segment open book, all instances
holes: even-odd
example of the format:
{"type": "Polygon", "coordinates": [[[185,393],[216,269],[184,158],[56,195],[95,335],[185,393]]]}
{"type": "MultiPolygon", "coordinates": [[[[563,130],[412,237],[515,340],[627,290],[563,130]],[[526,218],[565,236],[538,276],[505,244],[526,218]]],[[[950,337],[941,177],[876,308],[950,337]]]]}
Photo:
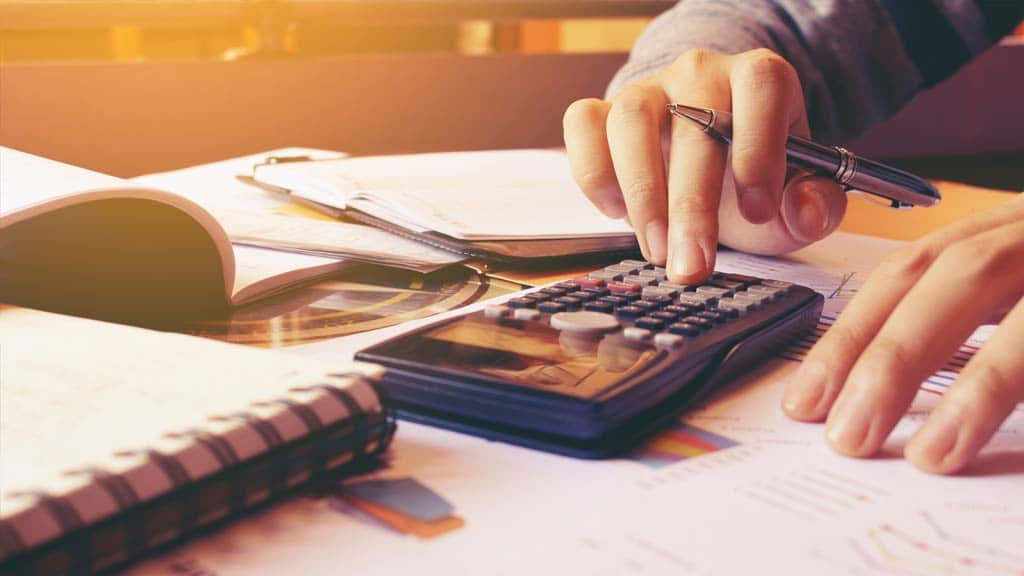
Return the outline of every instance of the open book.
{"type": "MultiPolygon", "coordinates": [[[[231,244],[230,229],[237,228],[248,238],[266,236],[264,244],[272,247],[282,228],[294,235],[298,219],[238,212],[216,215],[181,195],[137,185],[120,179],[5,148],[0,148],[0,301],[85,316],[152,325],[211,315],[342,269],[348,263],[341,258],[284,252],[231,244]]],[[[370,227],[308,221],[306,227],[332,226],[324,235],[334,243],[345,242],[355,248],[347,253],[354,259],[386,264],[402,264],[420,271],[433,270],[461,259],[370,227]]]]}
{"type": "Polygon", "coordinates": [[[0,305],[0,516],[0,574],[85,574],[105,569],[282,494],[297,485],[363,464],[386,448],[396,427],[376,383],[379,368],[348,363],[329,365],[287,354],[15,307],[0,305]]]}
{"type": "Polygon", "coordinates": [[[347,216],[413,238],[465,254],[488,258],[535,258],[637,249],[633,230],[626,222],[605,217],[592,205],[572,181],[565,153],[553,150],[508,150],[504,151],[462,152],[347,158],[301,162],[288,162],[259,165],[254,172],[255,181],[327,207],[344,210],[347,216]]]}

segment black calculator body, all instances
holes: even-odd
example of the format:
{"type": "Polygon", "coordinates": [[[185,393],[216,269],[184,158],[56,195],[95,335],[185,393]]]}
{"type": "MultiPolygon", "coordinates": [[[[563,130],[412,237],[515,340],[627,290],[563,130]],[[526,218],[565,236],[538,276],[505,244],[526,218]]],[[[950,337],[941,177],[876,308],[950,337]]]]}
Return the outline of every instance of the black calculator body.
{"type": "Polygon", "coordinates": [[[609,457],[624,452],[690,407],[706,393],[754,368],[757,363],[816,326],[825,299],[817,292],[796,284],[718,272],[702,285],[679,285],[668,282],[662,269],[639,260],[627,260],[576,279],[555,284],[480,310],[447,319],[376,345],[357,354],[357,359],[386,366],[382,382],[401,418],[553,452],[587,458],[609,457]]]}

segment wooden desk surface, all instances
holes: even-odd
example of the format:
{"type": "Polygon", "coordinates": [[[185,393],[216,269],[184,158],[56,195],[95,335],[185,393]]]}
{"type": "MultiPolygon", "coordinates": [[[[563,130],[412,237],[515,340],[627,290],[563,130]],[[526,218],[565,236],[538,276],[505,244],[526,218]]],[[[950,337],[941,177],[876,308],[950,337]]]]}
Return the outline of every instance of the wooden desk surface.
{"type": "Polygon", "coordinates": [[[854,196],[850,196],[847,212],[839,230],[849,232],[907,241],[914,240],[964,217],[1004,203],[1016,197],[1017,193],[977,187],[958,183],[937,181],[936,185],[942,195],[942,201],[936,206],[925,209],[895,210],[873,204],[869,201],[854,196]]]}

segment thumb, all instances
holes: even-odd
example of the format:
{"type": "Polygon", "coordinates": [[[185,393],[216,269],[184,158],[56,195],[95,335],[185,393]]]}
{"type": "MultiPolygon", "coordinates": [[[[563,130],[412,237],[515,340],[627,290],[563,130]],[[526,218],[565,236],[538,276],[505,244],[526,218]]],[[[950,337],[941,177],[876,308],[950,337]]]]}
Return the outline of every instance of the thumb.
{"type": "Polygon", "coordinates": [[[788,181],[783,191],[782,204],[782,214],[784,223],[795,239],[809,243],[822,239],[836,229],[844,216],[847,202],[846,195],[841,185],[834,181],[801,171],[788,181]]]}

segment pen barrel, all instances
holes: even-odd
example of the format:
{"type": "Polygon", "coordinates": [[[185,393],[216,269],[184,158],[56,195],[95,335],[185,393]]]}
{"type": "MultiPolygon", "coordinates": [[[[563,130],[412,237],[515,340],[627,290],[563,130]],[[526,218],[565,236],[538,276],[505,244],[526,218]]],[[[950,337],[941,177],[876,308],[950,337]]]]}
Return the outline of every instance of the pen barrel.
{"type": "Polygon", "coordinates": [[[913,206],[930,206],[938,203],[940,196],[937,190],[928,182],[910,173],[870,160],[856,156],[842,148],[825,146],[800,137],[790,136],[787,140],[786,152],[788,164],[839,182],[846,187],[884,197],[902,205],[913,206]]]}
{"type": "Polygon", "coordinates": [[[850,188],[867,192],[886,197],[902,204],[925,207],[937,204],[940,199],[940,194],[929,182],[907,172],[866,159],[857,157],[856,162],[857,170],[845,184],[850,188]]]}

